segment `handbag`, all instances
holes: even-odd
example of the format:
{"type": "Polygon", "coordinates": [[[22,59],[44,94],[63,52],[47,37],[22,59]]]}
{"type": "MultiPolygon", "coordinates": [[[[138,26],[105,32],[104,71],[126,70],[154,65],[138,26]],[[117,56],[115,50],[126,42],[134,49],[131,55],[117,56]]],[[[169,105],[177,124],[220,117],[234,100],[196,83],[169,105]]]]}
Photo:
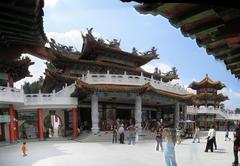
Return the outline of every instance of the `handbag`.
{"type": "Polygon", "coordinates": [[[240,151],[240,145],[237,149],[237,151],[240,151]]]}

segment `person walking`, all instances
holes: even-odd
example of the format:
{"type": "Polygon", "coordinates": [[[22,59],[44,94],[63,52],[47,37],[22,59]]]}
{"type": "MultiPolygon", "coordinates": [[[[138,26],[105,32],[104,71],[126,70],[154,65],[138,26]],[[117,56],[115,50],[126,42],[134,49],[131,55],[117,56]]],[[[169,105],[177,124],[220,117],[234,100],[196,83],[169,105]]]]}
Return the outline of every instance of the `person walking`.
{"type": "Polygon", "coordinates": [[[196,125],[194,133],[194,137],[192,143],[195,143],[195,140],[198,139],[198,143],[200,143],[200,130],[198,125],[196,125]]]}
{"type": "Polygon", "coordinates": [[[173,133],[176,131],[172,131],[175,129],[168,128],[164,128],[163,133],[164,139],[165,137],[166,142],[164,150],[164,153],[166,166],[177,166],[175,154],[175,144],[173,138],[174,138],[173,133]]]}
{"type": "Polygon", "coordinates": [[[22,148],[21,148],[23,156],[23,157],[27,156],[26,150],[27,152],[26,143],[27,142],[23,142],[22,148]]]}
{"type": "Polygon", "coordinates": [[[124,128],[124,124],[121,124],[121,126],[118,131],[118,132],[120,136],[120,144],[124,144],[124,132],[125,132],[124,128]]]}
{"type": "Polygon", "coordinates": [[[216,137],[216,132],[215,127],[216,126],[212,125],[213,131],[213,144],[215,148],[215,150],[217,150],[216,137]]]}
{"type": "Polygon", "coordinates": [[[129,144],[128,142],[129,145],[132,144],[134,145],[135,144],[136,130],[135,126],[136,125],[132,124],[128,127],[129,132],[129,136],[128,134],[129,138],[129,144]]]}
{"type": "Polygon", "coordinates": [[[229,130],[227,128],[225,136],[225,141],[227,141],[227,138],[230,142],[231,140],[231,138],[229,136],[229,130]]]}
{"type": "Polygon", "coordinates": [[[234,131],[233,136],[234,136],[233,139],[233,145],[234,159],[233,166],[238,166],[239,163],[238,158],[238,149],[240,145],[240,124],[239,121],[234,131]]]}
{"type": "Polygon", "coordinates": [[[162,135],[163,129],[161,128],[160,127],[157,131],[156,136],[157,146],[156,147],[156,151],[159,151],[159,144],[161,148],[161,151],[163,151],[162,138],[163,140],[162,135]]]}
{"type": "Polygon", "coordinates": [[[214,126],[211,126],[213,127],[209,129],[208,134],[206,148],[205,147],[205,152],[209,152],[207,151],[210,149],[212,153],[213,151],[213,144],[214,130],[214,126]]]}
{"type": "Polygon", "coordinates": [[[117,136],[118,130],[117,132],[117,128],[114,124],[113,130],[113,134],[112,143],[114,143],[112,144],[117,143],[117,136]]]}
{"type": "Polygon", "coordinates": [[[180,144],[181,142],[181,133],[182,131],[180,126],[179,125],[176,129],[176,135],[177,143],[180,144]]]}

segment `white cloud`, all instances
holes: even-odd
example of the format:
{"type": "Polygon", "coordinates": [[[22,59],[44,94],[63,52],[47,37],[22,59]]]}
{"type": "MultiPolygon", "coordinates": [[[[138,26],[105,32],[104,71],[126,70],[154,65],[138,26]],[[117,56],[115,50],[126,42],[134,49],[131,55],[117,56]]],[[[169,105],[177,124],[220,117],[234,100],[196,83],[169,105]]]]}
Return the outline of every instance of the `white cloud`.
{"type": "MultiPolygon", "coordinates": [[[[63,32],[47,32],[46,34],[50,42],[50,38],[52,38],[58,43],[69,46],[72,46],[78,50],[81,51],[83,40],[82,41],[82,36],[81,32],[82,31],[74,30],[69,30],[71,31],[63,32]]],[[[102,35],[98,34],[100,33],[93,32],[93,36],[102,38],[102,35]]],[[[83,31],[82,33],[85,34],[86,34],[86,31],[83,31]]]]}
{"type": "Polygon", "coordinates": [[[24,83],[25,82],[29,82],[31,83],[37,80],[41,76],[45,77],[44,72],[46,67],[45,62],[47,62],[43,60],[36,57],[32,56],[28,54],[24,54],[21,56],[28,56],[34,64],[29,67],[30,75],[31,73],[32,77],[27,77],[15,83],[15,87],[18,88],[20,88],[24,83]]]}
{"type": "Polygon", "coordinates": [[[82,46],[82,41],[83,43],[82,39],[81,32],[76,30],[72,30],[70,31],[61,33],[57,32],[47,32],[46,34],[48,38],[48,39],[52,38],[58,43],[69,46],[73,46],[74,47],[78,50],[80,50],[82,46]]]}
{"type": "Polygon", "coordinates": [[[160,69],[162,73],[165,73],[171,70],[172,68],[172,67],[166,64],[160,63],[159,63],[155,65],[147,64],[143,65],[142,68],[148,72],[153,73],[154,72],[156,67],[158,67],[159,71],[160,69]]]}
{"type": "Polygon", "coordinates": [[[60,0],[44,0],[45,6],[45,7],[49,7],[54,8],[59,1],[60,0]]]}

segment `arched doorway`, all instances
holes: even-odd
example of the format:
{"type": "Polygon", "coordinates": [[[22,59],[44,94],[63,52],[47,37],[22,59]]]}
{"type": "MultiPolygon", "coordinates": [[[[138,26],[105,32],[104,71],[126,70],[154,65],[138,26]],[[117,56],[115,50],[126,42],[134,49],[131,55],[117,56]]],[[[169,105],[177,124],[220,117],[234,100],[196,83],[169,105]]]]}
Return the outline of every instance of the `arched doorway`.
{"type": "Polygon", "coordinates": [[[63,125],[63,123],[61,117],[54,112],[56,111],[51,111],[50,110],[49,115],[47,115],[44,119],[44,126],[46,133],[46,137],[53,138],[51,137],[55,137],[64,136],[63,125]]]}

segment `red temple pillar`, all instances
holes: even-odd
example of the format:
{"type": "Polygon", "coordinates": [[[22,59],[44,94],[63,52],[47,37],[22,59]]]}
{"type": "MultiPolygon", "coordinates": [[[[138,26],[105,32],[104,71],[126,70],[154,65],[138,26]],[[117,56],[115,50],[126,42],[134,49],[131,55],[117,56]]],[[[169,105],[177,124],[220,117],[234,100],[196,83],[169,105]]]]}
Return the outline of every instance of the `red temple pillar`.
{"type": "Polygon", "coordinates": [[[73,120],[72,121],[73,125],[72,123],[73,129],[73,136],[75,139],[78,135],[78,129],[77,131],[78,123],[78,119],[77,108],[72,108],[72,116],[73,120]]]}
{"type": "Polygon", "coordinates": [[[14,82],[12,77],[9,73],[8,75],[8,81],[9,87],[13,88],[14,84],[14,82]]]}
{"type": "Polygon", "coordinates": [[[15,136],[14,131],[14,109],[12,104],[10,104],[9,107],[8,111],[9,111],[10,120],[9,127],[9,131],[10,143],[13,143],[15,139],[13,138],[15,137],[14,134],[15,136]]]}
{"type": "Polygon", "coordinates": [[[208,118],[208,115],[206,113],[205,117],[205,121],[204,125],[205,124],[204,128],[205,128],[206,131],[208,127],[208,120],[207,122],[208,118]]]}
{"type": "MultiPolygon", "coordinates": [[[[5,141],[5,134],[4,123],[0,123],[0,131],[1,129],[0,141],[5,141]]],[[[0,108],[0,115],[3,115],[3,112],[0,108]]]]}
{"type": "Polygon", "coordinates": [[[17,140],[17,133],[16,130],[17,132],[16,125],[16,109],[15,111],[13,107],[13,126],[14,134],[13,132],[14,138],[14,140],[17,140]]]}
{"type": "Polygon", "coordinates": [[[38,110],[37,108],[38,122],[38,126],[39,138],[41,141],[44,140],[44,132],[43,117],[43,109],[39,108],[38,110]]]}

